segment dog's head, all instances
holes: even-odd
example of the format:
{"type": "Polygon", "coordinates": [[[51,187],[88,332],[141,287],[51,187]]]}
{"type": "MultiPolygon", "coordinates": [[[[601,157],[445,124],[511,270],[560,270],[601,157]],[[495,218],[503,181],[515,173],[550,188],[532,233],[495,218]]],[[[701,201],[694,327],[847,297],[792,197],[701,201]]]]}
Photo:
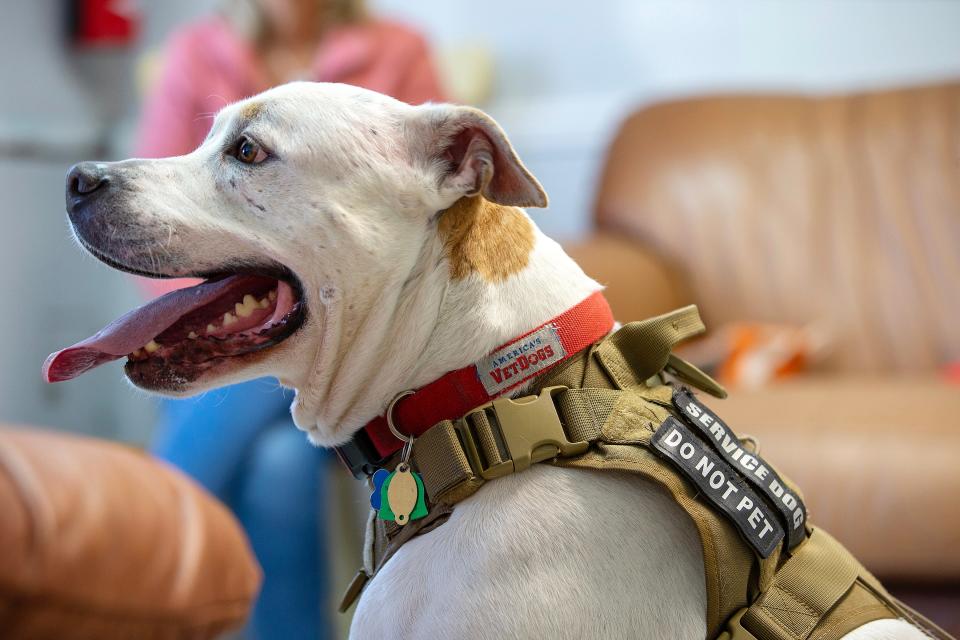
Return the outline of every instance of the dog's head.
{"type": "Polygon", "coordinates": [[[447,105],[411,106],[376,93],[344,85],[294,82],[221,110],[203,144],[189,155],[164,159],[78,164],[67,177],[67,209],[76,238],[97,258],[117,269],[151,277],[201,277],[205,283],[168,295],[118,320],[94,337],[51,356],[44,368],[48,381],[69,379],[98,364],[126,356],[125,373],[140,388],[181,396],[261,375],[273,375],[293,385],[305,378],[323,346],[326,307],[335,298],[351,309],[350,322],[362,323],[399,276],[401,286],[440,226],[436,215],[469,195],[499,205],[546,206],[545,192],[520,162],[497,123],[476,109],[447,105]]]}

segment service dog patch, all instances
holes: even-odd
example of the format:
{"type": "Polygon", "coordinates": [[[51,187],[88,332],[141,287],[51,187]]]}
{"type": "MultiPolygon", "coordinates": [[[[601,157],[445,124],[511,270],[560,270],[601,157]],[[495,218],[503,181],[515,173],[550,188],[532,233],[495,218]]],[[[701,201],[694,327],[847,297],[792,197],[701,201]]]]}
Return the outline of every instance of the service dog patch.
{"type": "Polygon", "coordinates": [[[506,345],[475,363],[477,373],[488,395],[495,396],[506,390],[519,384],[534,375],[560,361],[565,357],[566,353],[556,328],[553,324],[547,324],[535,331],[506,345]]]}
{"type": "Polygon", "coordinates": [[[724,513],[761,557],[766,558],[772,553],[784,538],[784,530],[773,510],[765,502],[742,478],[733,468],[725,462],[704,442],[679,420],[671,416],[657,430],[650,441],[654,449],[665,457],[699,488],[700,494],[724,513]]]}
{"type": "Polygon", "coordinates": [[[806,537],[806,508],[800,497],[789,489],[777,472],[757,453],[750,453],[743,448],[739,439],[719,417],[696,399],[686,387],[674,390],[673,403],[689,424],[697,429],[703,437],[711,442],[718,453],[751,484],[763,493],[781,514],[787,531],[788,548],[792,549],[806,537]]]}

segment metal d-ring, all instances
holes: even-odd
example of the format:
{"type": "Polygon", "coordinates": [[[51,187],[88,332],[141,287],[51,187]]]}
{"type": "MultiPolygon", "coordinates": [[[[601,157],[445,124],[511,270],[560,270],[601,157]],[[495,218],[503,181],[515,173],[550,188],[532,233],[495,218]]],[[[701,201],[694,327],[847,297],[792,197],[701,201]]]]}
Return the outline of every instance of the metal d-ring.
{"type": "Polygon", "coordinates": [[[393,418],[394,409],[399,400],[415,393],[413,390],[407,390],[399,393],[390,401],[386,413],[386,419],[388,427],[393,436],[404,443],[401,459],[404,463],[408,460],[414,440],[414,436],[402,434],[396,427],[393,418]]]}
{"type": "Polygon", "coordinates": [[[760,451],[760,443],[758,438],[749,434],[745,434],[739,438],[741,442],[745,444],[749,444],[751,448],[750,452],[754,454],[759,455],[760,451]]]}

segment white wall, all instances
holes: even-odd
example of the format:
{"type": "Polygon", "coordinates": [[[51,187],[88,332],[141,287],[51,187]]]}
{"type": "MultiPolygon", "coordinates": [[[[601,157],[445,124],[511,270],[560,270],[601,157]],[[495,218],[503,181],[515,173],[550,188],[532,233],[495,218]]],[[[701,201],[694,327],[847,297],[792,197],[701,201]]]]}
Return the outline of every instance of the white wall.
{"type": "Polygon", "coordinates": [[[502,0],[487,0],[482,4],[436,0],[372,0],[382,13],[403,18],[427,31],[441,46],[473,39],[488,43],[500,59],[499,94],[513,99],[627,90],[672,89],[768,85],[788,87],[842,88],[939,76],[960,71],[960,3],[952,0],[596,0],[590,3],[502,0]]]}
{"type": "Polygon", "coordinates": [[[64,11],[66,3],[59,0],[0,0],[0,224],[0,296],[5,310],[0,316],[0,422],[44,425],[143,443],[155,421],[156,401],[129,390],[117,365],[105,367],[68,384],[43,384],[39,370],[48,353],[84,338],[141,301],[129,279],[86,256],[70,238],[64,208],[64,175],[73,162],[102,156],[111,116],[129,110],[129,82],[123,71],[130,65],[120,51],[79,55],[66,45],[64,11]]]}
{"type": "Polygon", "coordinates": [[[593,180],[609,138],[618,122],[635,107],[659,97],[716,91],[766,90],[839,91],[960,77],[960,2],[953,0],[600,0],[585,3],[536,0],[490,0],[480,3],[439,0],[373,0],[380,11],[422,27],[440,48],[474,40],[489,47],[496,59],[496,96],[486,108],[501,120],[524,158],[546,186],[552,202],[549,213],[537,216],[543,227],[555,235],[570,236],[588,227],[593,180]]]}

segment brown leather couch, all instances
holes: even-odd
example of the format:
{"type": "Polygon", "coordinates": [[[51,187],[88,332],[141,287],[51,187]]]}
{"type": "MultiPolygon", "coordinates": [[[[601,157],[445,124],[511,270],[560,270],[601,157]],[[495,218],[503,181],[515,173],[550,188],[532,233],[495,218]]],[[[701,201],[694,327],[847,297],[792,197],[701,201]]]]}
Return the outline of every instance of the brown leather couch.
{"type": "Polygon", "coordinates": [[[833,342],[827,357],[803,375],[757,391],[732,391],[730,399],[712,404],[739,431],[759,436],[763,453],[804,489],[813,522],[833,532],[898,594],[957,635],[960,627],[960,385],[947,383],[941,369],[960,355],[960,83],[845,96],[742,95],[698,98],[660,104],[638,111],[624,123],[610,149],[596,199],[594,236],[568,250],[589,273],[608,286],[608,297],[620,321],[651,316],[688,303],[697,303],[709,328],[744,320],[825,327],[833,342]]]}
{"type": "Polygon", "coordinates": [[[9,640],[207,639],[243,623],[259,588],[261,573],[241,528],[225,508],[180,473],[138,451],[113,443],[34,429],[1,428],[0,433],[0,637],[9,640]]]}

